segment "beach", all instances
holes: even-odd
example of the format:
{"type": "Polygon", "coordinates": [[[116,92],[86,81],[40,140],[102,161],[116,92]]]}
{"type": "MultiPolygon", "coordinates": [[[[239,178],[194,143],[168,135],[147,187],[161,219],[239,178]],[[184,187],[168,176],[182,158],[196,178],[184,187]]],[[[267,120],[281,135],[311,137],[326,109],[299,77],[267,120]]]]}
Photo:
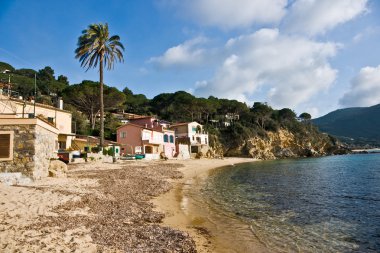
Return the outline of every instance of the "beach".
{"type": "Polygon", "coordinates": [[[194,222],[186,211],[181,193],[182,186],[190,180],[203,180],[212,168],[252,161],[252,159],[231,158],[227,159],[208,159],[175,161],[125,161],[117,163],[89,163],[69,165],[68,178],[48,178],[25,185],[9,186],[0,184],[0,252],[50,252],[54,251],[67,252],[207,252],[214,252],[215,248],[212,244],[212,239],[207,230],[199,226],[189,226],[194,222]]]}
{"type": "Polygon", "coordinates": [[[181,162],[184,166],[178,169],[183,173],[183,178],[175,180],[173,189],[166,193],[161,195],[153,200],[157,210],[164,212],[165,216],[163,220],[164,224],[188,233],[195,241],[197,252],[203,253],[216,252],[270,252],[258,241],[252,239],[252,234],[248,227],[238,235],[232,235],[228,230],[228,226],[238,226],[240,230],[245,225],[227,217],[222,214],[213,212],[209,207],[204,205],[199,188],[200,188],[207,178],[216,168],[228,166],[232,168],[237,164],[257,161],[257,159],[247,158],[226,158],[222,159],[212,159],[188,160],[181,162]],[[206,220],[211,217],[216,224],[211,224],[206,220]],[[249,235],[244,239],[244,233],[249,235]],[[249,241],[244,240],[248,238],[249,241]]]}

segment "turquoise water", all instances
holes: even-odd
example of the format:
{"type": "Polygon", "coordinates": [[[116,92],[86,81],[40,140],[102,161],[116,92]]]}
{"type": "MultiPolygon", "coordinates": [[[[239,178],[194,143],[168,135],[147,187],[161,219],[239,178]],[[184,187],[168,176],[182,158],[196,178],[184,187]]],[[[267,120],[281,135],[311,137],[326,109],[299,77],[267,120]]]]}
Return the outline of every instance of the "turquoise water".
{"type": "Polygon", "coordinates": [[[202,194],[213,207],[246,224],[251,230],[253,237],[271,251],[286,252],[380,252],[380,154],[366,154],[304,159],[256,162],[221,168],[212,173],[203,187],[202,194]]]}

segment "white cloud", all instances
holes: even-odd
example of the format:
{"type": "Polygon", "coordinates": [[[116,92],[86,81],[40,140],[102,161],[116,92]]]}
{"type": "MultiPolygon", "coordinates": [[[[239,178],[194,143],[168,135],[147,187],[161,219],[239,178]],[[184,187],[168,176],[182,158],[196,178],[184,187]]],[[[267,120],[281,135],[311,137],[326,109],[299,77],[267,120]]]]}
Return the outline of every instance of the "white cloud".
{"type": "Polygon", "coordinates": [[[356,77],[352,79],[351,84],[350,90],[344,94],[344,95],[340,100],[340,104],[344,106],[350,107],[357,106],[371,106],[380,103],[380,65],[376,67],[365,67],[361,69],[359,73],[356,77]]]}
{"type": "Polygon", "coordinates": [[[284,20],[284,26],[286,31],[306,34],[311,35],[322,34],[338,25],[349,21],[361,14],[367,12],[367,4],[368,0],[296,0],[291,6],[287,15],[284,20]]]}
{"type": "Polygon", "coordinates": [[[167,51],[161,56],[153,57],[148,60],[149,63],[153,63],[160,67],[165,68],[175,66],[193,66],[199,64],[204,58],[204,49],[200,48],[200,45],[202,45],[208,40],[203,37],[198,37],[191,40],[186,41],[183,43],[165,50],[167,51]]]}
{"type": "Polygon", "coordinates": [[[286,13],[287,0],[206,0],[173,0],[169,1],[164,1],[164,4],[177,7],[180,15],[188,18],[201,25],[214,26],[224,29],[231,29],[244,27],[248,27],[254,24],[270,24],[279,22],[286,13]]]}
{"type": "Polygon", "coordinates": [[[335,55],[339,45],[332,43],[321,43],[300,37],[281,35],[277,29],[262,29],[252,34],[231,39],[226,44],[225,49],[229,54],[212,79],[196,86],[194,91],[196,95],[206,96],[210,95],[247,101],[257,99],[258,94],[262,94],[268,102],[276,107],[294,107],[308,100],[319,92],[328,88],[335,80],[338,71],[330,66],[328,60],[335,55]]]}
{"type": "Polygon", "coordinates": [[[371,36],[379,33],[380,31],[379,27],[367,27],[367,28],[355,35],[352,40],[354,43],[358,43],[362,41],[364,39],[371,36]]]}

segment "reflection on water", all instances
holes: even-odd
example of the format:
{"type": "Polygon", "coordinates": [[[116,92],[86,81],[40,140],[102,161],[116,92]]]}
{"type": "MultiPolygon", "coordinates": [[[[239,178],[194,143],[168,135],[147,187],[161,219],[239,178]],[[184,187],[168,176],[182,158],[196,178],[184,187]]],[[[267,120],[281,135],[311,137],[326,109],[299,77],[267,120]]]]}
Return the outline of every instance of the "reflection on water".
{"type": "Polygon", "coordinates": [[[288,252],[380,252],[380,154],[362,155],[342,156],[307,159],[258,162],[217,169],[200,189],[206,205],[214,214],[218,212],[219,218],[212,221],[216,227],[222,221],[226,224],[230,223],[229,227],[224,227],[226,238],[235,238],[237,234],[244,235],[242,240],[249,241],[249,236],[263,244],[269,251],[288,252]],[[246,231],[250,229],[250,236],[246,231]]]}

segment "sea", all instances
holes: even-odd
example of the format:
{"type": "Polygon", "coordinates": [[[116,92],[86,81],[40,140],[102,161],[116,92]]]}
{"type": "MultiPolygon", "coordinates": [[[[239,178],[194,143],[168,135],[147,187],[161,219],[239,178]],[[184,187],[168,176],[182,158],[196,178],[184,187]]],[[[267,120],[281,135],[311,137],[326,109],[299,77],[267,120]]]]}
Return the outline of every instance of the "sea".
{"type": "Polygon", "coordinates": [[[185,189],[185,193],[191,200],[194,217],[193,225],[207,228],[211,239],[219,247],[214,251],[223,252],[380,252],[380,154],[359,154],[355,155],[334,156],[318,158],[292,159],[269,161],[261,161],[227,166],[213,170],[205,181],[191,184],[185,189]]]}

